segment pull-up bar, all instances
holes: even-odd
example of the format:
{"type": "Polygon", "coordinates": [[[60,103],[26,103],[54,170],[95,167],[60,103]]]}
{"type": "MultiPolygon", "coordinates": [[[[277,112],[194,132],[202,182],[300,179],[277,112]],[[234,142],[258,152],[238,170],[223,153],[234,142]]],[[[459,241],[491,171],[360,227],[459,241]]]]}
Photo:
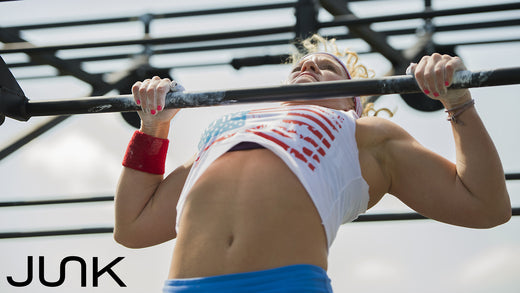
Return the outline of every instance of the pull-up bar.
{"type": "MultiPolygon", "coordinates": [[[[167,95],[165,108],[185,108],[246,103],[267,102],[354,96],[417,93],[421,91],[413,77],[407,75],[370,79],[337,81],[276,86],[203,92],[172,92],[167,95]]],[[[140,106],[136,105],[131,95],[124,95],[41,101],[32,101],[27,98],[5,64],[0,64],[0,96],[0,115],[23,121],[27,121],[31,116],[43,116],[134,111],[140,110],[140,106]]],[[[455,73],[451,88],[464,88],[483,87],[520,84],[520,67],[480,71],[462,71],[455,73]]]]}

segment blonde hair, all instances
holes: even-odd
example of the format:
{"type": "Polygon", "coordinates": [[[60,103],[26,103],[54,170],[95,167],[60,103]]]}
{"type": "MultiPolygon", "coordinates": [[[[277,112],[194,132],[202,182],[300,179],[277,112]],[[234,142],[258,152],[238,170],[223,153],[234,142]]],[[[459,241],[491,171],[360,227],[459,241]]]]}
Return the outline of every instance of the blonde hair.
{"type": "MultiPolygon", "coordinates": [[[[288,63],[295,65],[307,54],[319,52],[326,52],[335,55],[344,62],[351,77],[353,79],[373,78],[375,75],[374,71],[359,63],[359,57],[357,53],[348,49],[341,50],[336,43],[336,38],[327,39],[317,34],[315,34],[308,38],[299,42],[302,47],[303,45],[304,52],[294,52],[289,58],[288,63]]],[[[374,103],[367,103],[366,97],[361,97],[363,108],[363,112],[362,116],[368,116],[369,112],[373,112],[373,116],[377,116],[382,111],[387,112],[392,118],[393,112],[386,108],[376,110],[374,107],[374,103]]]]}

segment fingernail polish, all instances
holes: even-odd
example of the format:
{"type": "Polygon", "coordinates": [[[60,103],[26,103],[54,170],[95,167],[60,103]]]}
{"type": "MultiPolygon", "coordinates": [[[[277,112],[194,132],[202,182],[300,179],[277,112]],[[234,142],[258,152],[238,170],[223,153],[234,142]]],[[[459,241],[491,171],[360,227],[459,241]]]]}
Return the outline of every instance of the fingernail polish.
{"type": "Polygon", "coordinates": [[[157,110],[160,111],[162,110],[162,106],[158,105],[160,106],[157,106],[157,110]]]}
{"type": "Polygon", "coordinates": [[[156,112],[155,110],[151,110],[150,112],[153,116],[154,114],[155,116],[156,112]]]}
{"type": "Polygon", "coordinates": [[[141,104],[141,101],[140,100],[136,100],[136,104],[139,105],[141,104]]]}
{"type": "Polygon", "coordinates": [[[430,94],[430,91],[426,89],[424,91],[425,94],[430,94]]]}
{"type": "Polygon", "coordinates": [[[445,86],[449,86],[449,82],[447,80],[445,83],[445,86]]]}
{"type": "Polygon", "coordinates": [[[439,93],[435,92],[432,94],[436,97],[440,96],[439,95],[439,93]]]}

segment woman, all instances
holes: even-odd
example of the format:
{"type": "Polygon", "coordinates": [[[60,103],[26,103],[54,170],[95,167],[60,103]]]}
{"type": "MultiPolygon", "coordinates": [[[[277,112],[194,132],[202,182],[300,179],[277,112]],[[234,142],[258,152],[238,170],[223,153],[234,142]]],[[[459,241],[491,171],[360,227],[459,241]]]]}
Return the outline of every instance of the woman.
{"type": "MultiPolygon", "coordinates": [[[[402,128],[385,119],[374,117],[358,118],[363,114],[359,97],[287,102],[273,108],[241,112],[225,116],[208,127],[201,140],[198,155],[163,178],[170,122],[179,110],[163,110],[165,94],[170,90],[170,80],[157,77],[136,83],[132,89],[137,104],[142,106],[140,132],[136,132],[128,147],[116,196],[116,213],[115,240],[126,246],[134,248],[151,246],[176,238],[169,276],[163,292],[235,291],[240,292],[332,292],[330,281],[326,274],[328,250],[341,224],[352,220],[373,206],[387,193],[392,194],[416,211],[432,219],[464,227],[487,228],[507,222],[512,213],[500,159],[473,105],[469,90],[447,90],[454,73],[465,68],[460,58],[434,54],[409,67],[421,88],[429,97],[442,101],[447,110],[452,126],[456,149],[456,165],[424,148],[402,128]]],[[[350,72],[357,75],[365,69],[356,64],[357,57],[351,54],[346,65],[333,53],[315,52],[298,59],[288,79],[289,84],[350,79],[350,72]]]]}

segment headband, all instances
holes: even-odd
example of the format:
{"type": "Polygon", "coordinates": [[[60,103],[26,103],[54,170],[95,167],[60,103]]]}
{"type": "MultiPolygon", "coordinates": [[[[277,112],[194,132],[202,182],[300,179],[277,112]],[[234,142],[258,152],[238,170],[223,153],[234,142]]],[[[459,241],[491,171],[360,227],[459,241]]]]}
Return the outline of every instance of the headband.
{"type": "MultiPolygon", "coordinates": [[[[328,55],[332,57],[342,66],[346,73],[348,79],[351,79],[351,76],[348,70],[346,65],[340,58],[333,54],[326,52],[313,52],[315,53],[310,53],[306,55],[299,60],[301,60],[311,55],[318,54],[324,54],[328,55]]],[[[355,112],[360,118],[363,112],[363,108],[360,97],[358,96],[352,98],[353,99],[355,108],[355,112]]]]}

